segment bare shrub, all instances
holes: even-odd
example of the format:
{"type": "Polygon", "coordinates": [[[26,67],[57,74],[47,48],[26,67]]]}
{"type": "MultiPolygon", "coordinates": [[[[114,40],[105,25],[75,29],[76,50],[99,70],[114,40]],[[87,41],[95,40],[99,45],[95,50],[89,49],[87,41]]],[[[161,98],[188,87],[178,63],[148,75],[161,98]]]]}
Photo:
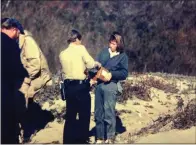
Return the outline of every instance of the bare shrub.
{"type": "Polygon", "coordinates": [[[157,88],[157,89],[165,91],[166,93],[170,92],[171,93],[177,93],[179,91],[176,87],[175,85],[168,83],[163,82],[162,80],[158,80],[152,77],[148,77],[145,81],[146,85],[148,85],[150,87],[157,88]]]}
{"type": "Polygon", "coordinates": [[[152,124],[151,124],[148,126],[143,128],[136,132],[131,136],[129,137],[135,136],[140,137],[146,134],[150,134],[149,133],[153,134],[158,132],[161,131],[162,128],[169,124],[171,124],[170,129],[174,128],[177,129],[185,129],[189,128],[193,126],[196,126],[196,99],[192,99],[187,105],[184,110],[175,112],[173,115],[168,114],[166,115],[159,116],[156,120],[153,120],[152,124]]]}
{"type": "Polygon", "coordinates": [[[118,102],[123,103],[124,103],[129,99],[130,99],[134,96],[135,96],[140,99],[142,100],[149,101],[151,100],[150,96],[150,92],[147,86],[146,87],[144,83],[138,83],[133,85],[133,83],[129,81],[125,82],[122,86],[123,88],[123,92],[121,96],[119,97],[118,102]]]}
{"type": "Polygon", "coordinates": [[[173,121],[173,127],[179,129],[183,129],[190,128],[192,126],[196,126],[196,99],[194,99],[190,100],[190,101],[185,108],[183,112],[181,112],[176,115],[174,120],[173,121]]]}
{"type": "Polygon", "coordinates": [[[131,114],[133,112],[129,110],[123,110],[125,109],[121,110],[118,111],[117,109],[115,112],[116,116],[119,116],[123,114],[127,114],[125,113],[131,114]]]}
{"type": "MultiPolygon", "coordinates": [[[[118,101],[122,103],[125,103],[128,99],[132,99],[133,96],[135,96],[140,99],[143,100],[147,101],[151,101],[152,99],[151,100],[150,88],[157,88],[157,89],[165,91],[165,92],[176,93],[179,91],[174,84],[166,83],[162,80],[155,79],[154,77],[147,77],[144,79],[140,79],[136,81],[138,82],[133,83],[133,81],[131,81],[127,80],[127,81],[123,83],[122,88],[123,86],[123,92],[121,96],[122,97],[119,97],[118,101]]],[[[135,77],[136,77],[139,75],[137,74],[135,77]]]]}

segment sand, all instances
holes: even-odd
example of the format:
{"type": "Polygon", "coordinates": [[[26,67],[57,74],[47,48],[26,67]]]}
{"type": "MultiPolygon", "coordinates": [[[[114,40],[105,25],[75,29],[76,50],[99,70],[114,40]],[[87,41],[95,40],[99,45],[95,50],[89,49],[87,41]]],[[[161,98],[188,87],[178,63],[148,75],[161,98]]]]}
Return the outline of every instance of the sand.
{"type": "MultiPolygon", "coordinates": [[[[185,105],[191,99],[196,97],[195,92],[188,87],[191,83],[195,85],[195,81],[185,78],[181,79],[169,78],[161,78],[168,82],[176,81],[175,82],[180,91],[175,94],[170,93],[166,93],[163,91],[155,88],[151,88],[151,93],[152,101],[147,102],[139,99],[134,96],[132,100],[128,100],[126,104],[121,104],[117,103],[116,108],[117,112],[122,112],[119,116],[121,124],[121,129],[124,128],[124,130],[120,131],[116,138],[116,143],[196,143],[196,127],[192,127],[185,130],[171,129],[170,124],[160,130],[162,131],[155,134],[145,134],[144,136],[138,137],[137,136],[131,137],[131,135],[138,131],[143,127],[145,127],[153,123],[159,116],[167,114],[173,114],[176,112],[177,102],[176,95],[180,95],[184,101],[185,105]],[[187,94],[182,94],[183,90],[184,91],[188,89],[190,89],[187,94]]],[[[45,128],[36,133],[32,138],[31,143],[63,143],[63,132],[64,122],[60,123],[59,124],[56,120],[47,124],[45,128]]],[[[90,129],[91,131],[95,125],[94,118],[93,113],[94,115],[94,94],[95,93],[91,92],[91,98],[92,104],[91,110],[92,114],[91,118],[90,129]]],[[[90,140],[91,144],[95,141],[95,137],[91,135],[90,140]]],[[[134,77],[130,77],[129,80],[134,80],[134,77]]],[[[157,77],[158,78],[161,76],[157,77]]]]}

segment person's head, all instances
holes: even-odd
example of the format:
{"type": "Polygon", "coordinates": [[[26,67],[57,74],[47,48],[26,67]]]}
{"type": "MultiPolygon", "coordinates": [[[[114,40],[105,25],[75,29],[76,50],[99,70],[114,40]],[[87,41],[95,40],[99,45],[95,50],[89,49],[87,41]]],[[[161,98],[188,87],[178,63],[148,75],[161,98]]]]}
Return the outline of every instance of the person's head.
{"type": "Polygon", "coordinates": [[[109,46],[112,52],[116,52],[115,51],[119,52],[123,52],[124,48],[124,42],[122,37],[120,33],[118,32],[113,32],[111,36],[110,37],[109,42],[109,46]]]}
{"type": "Polygon", "coordinates": [[[77,30],[74,29],[72,30],[71,31],[68,35],[68,40],[66,41],[70,44],[71,43],[81,44],[81,40],[82,36],[81,35],[77,30]]]}
{"type": "Polygon", "coordinates": [[[18,39],[20,33],[23,34],[24,34],[24,31],[22,26],[19,22],[19,21],[13,18],[4,18],[2,19],[1,20],[1,31],[6,34],[11,38],[14,39],[18,39]]]}

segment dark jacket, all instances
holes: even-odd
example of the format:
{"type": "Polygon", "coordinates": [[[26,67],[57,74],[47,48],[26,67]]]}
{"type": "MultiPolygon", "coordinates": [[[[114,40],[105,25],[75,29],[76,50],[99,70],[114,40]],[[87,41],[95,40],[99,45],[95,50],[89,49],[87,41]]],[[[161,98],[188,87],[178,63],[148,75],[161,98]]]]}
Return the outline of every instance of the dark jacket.
{"type": "MultiPolygon", "coordinates": [[[[5,34],[1,32],[1,40],[2,44],[1,49],[1,90],[2,92],[1,97],[2,107],[9,108],[6,106],[11,106],[11,102],[13,106],[14,101],[11,101],[15,99],[14,97],[16,92],[20,88],[23,81],[25,77],[29,76],[28,75],[27,71],[24,68],[21,62],[20,55],[20,50],[18,45],[15,40],[14,40],[10,38],[5,34]]],[[[11,111],[9,110],[3,110],[6,111],[11,111]]]]}
{"type": "Polygon", "coordinates": [[[125,80],[127,78],[128,74],[128,58],[126,54],[124,52],[119,54],[120,55],[115,56],[111,58],[110,59],[110,55],[108,49],[109,48],[106,48],[101,51],[97,57],[97,61],[101,63],[103,67],[104,67],[109,70],[112,74],[112,76],[111,81],[118,82],[120,80],[125,80]]]}
{"type": "Polygon", "coordinates": [[[21,102],[19,95],[15,95],[19,93],[18,89],[19,89],[23,81],[23,80],[28,74],[24,68],[21,62],[20,55],[20,50],[17,45],[16,41],[10,38],[5,34],[1,32],[1,45],[2,43],[1,50],[1,111],[2,115],[1,119],[2,123],[2,143],[16,143],[14,139],[17,131],[16,125],[18,120],[17,115],[18,107],[22,107],[20,106],[16,102],[16,101],[21,102]]]}
{"type": "Polygon", "coordinates": [[[24,68],[21,62],[20,55],[20,50],[18,45],[15,40],[14,40],[10,38],[5,34],[1,32],[1,40],[2,44],[1,49],[1,58],[2,77],[2,81],[6,81],[3,83],[8,83],[12,84],[17,81],[21,79],[25,79],[23,78],[29,75],[28,74],[26,70],[24,68]]]}

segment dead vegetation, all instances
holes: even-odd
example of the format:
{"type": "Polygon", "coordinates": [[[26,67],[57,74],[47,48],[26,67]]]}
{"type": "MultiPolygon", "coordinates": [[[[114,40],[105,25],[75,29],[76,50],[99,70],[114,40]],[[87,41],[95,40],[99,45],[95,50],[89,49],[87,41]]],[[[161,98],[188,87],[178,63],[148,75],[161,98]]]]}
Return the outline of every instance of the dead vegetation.
{"type": "Polygon", "coordinates": [[[187,94],[191,94],[189,93],[195,94],[196,92],[196,85],[195,87],[193,82],[192,82],[186,86],[188,86],[189,87],[181,91],[181,93],[186,95],[187,94]]]}
{"type": "Polygon", "coordinates": [[[129,110],[123,110],[125,109],[118,111],[116,110],[115,112],[116,116],[119,116],[125,113],[131,114],[133,112],[129,110]]]}
{"type": "Polygon", "coordinates": [[[179,129],[186,129],[191,127],[192,126],[196,126],[196,98],[194,99],[192,99],[187,105],[182,112],[177,113],[174,120],[173,121],[173,127],[179,129]]]}
{"type": "Polygon", "coordinates": [[[45,102],[49,102],[50,106],[51,105],[53,104],[55,99],[60,99],[59,94],[60,94],[60,90],[58,85],[53,85],[55,86],[47,87],[46,87],[40,90],[40,91],[35,97],[34,101],[40,105],[42,106],[45,102]]]}
{"type": "Polygon", "coordinates": [[[151,86],[149,87],[157,88],[157,89],[165,91],[165,93],[169,93],[167,92],[172,93],[177,93],[179,91],[174,84],[166,83],[162,80],[159,80],[152,77],[148,77],[146,81],[146,85],[151,86]]]}
{"type": "Polygon", "coordinates": [[[166,82],[161,79],[155,79],[155,78],[150,76],[150,77],[147,76],[146,78],[140,79],[135,82],[129,80],[123,83],[123,92],[121,96],[118,101],[122,103],[125,103],[128,99],[132,99],[133,95],[134,96],[142,100],[149,101],[151,101],[152,100],[150,90],[152,88],[154,88],[165,91],[165,93],[177,93],[179,91],[176,86],[176,85],[166,82]]]}
{"type": "MultiPolygon", "coordinates": [[[[131,132],[128,139],[128,143],[133,143],[140,137],[144,135],[150,134],[154,134],[158,132],[165,131],[165,129],[171,130],[175,128],[178,129],[183,129],[188,128],[192,126],[196,126],[196,99],[189,101],[188,105],[186,106],[183,101],[179,94],[176,94],[176,99],[178,100],[177,104],[176,113],[172,115],[161,115],[149,125],[145,127],[138,131],[131,132]]],[[[169,81],[161,77],[151,76],[143,74],[144,75],[139,77],[133,76],[133,80],[127,80],[122,84],[123,90],[121,98],[120,96],[118,101],[125,104],[127,100],[136,97],[143,100],[148,101],[152,100],[151,96],[151,89],[154,88],[161,90],[171,92],[170,96],[167,94],[165,95],[171,99],[172,96],[171,94],[178,91],[176,85],[169,83],[169,81]],[[142,77],[146,75],[148,77],[142,77]]],[[[55,107],[55,102],[60,99],[60,92],[58,84],[54,85],[56,86],[44,88],[36,97],[35,100],[41,107],[47,102],[49,103],[50,107],[54,105],[55,107]]],[[[66,110],[60,109],[60,112],[56,109],[50,109],[50,111],[54,116],[57,120],[57,121],[62,123],[66,110]]],[[[122,109],[116,111],[116,116],[134,114],[131,110],[122,109]]],[[[154,106],[147,104],[143,106],[150,111],[148,114],[153,114],[152,110],[156,108],[155,104],[154,106]]],[[[169,101],[167,102],[162,102],[160,97],[159,102],[163,105],[171,105],[169,101]]],[[[133,102],[134,105],[142,105],[138,99],[137,102],[133,102]]],[[[94,116],[93,112],[91,115],[94,116]]],[[[121,143],[123,141],[118,141],[121,143]]]]}
{"type": "Polygon", "coordinates": [[[151,100],[150,96],[150,92],[148,86],[147,87],[144,83],[140,83],[134,84],[132,82],[128,81],[126,82],[122,85],[123,87],[123,92],[121,96],[118,101],[124,103],[129,99],[130,99],[134,96],[133,95],[142,100],[149,101],[151,100]]]}
{"type": "Polygon", "coordinates": [[[193,126],[196,126],[196,99],[192,99],[187,105],[185,108],[180,111],[177,111],[175,114],[171,115],[169,114],[160,116],[155,120],[152,121],[154,122],[150,125],[141,129],[138,131],[134,133],[131,134],[133,135],[128,137],[133,138],[134,138],[134,136],[140,137],[147,134],[154,134],[161,131],[165,126],[170,125],[169,128],[170,129],[187,129],[193,126]]]}
{"type": "Polygon", "coordinates": [[[65,106],[63,107],[58,103],[61,103],[60,92],[59,86],[57,84],[51,87],[46,87],[41,90],[36,96],[34,100],[37,103],[42,107],[47,103],[48,105],[49,106],[45,108],[49,111],[50,111],[57,120],[58,122],[62,122],[64,118],[64,116],[66,112],[65,106]]]}

